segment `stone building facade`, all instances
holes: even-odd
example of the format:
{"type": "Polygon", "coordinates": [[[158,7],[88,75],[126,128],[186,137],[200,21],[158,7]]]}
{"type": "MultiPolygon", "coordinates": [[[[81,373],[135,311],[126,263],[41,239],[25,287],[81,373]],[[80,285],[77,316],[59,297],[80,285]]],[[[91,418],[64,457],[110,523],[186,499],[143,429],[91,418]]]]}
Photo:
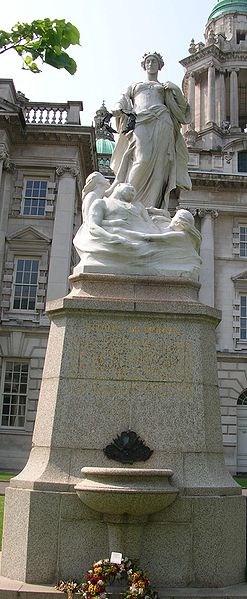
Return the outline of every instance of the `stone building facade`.
{"type": "Polygon", "coordinates": [[[1,281],[0,296],[1,316],[0,339],[1,389],[0,398],[0,468],[19,469],[24,465],[29,454],[49,329],[49,321],[44,312],[46,301],[66,295],[68,291],[68,277],[76,259],[72,247],[72,238],[81,221],[81,190],[87,175],[97,168],[94,128],[80,126],[80,112],[83,108],[82,103],[74,101],[63,104],[53,104],[31,103],[21,94],[16,91],[12,80],[0,79],[0,265],[1,281]]]}
{"type": "Polygon", "coordinates": [[[203,302],[222,309],[222,320],[217,330],[218,359],[223,438],[227,465],[232,472],[247,472],[247,0],[220,0],[213,9],[205,27],[205,43],[196,43],[192,40],[189,49],[189,55],[180,62],[186,69],[183,85],[192,110],[192,123],[186,127],[184,133],[189,151],[189,167],[193,185],[192,191],[180,194],[179,205],[190,209],[195,216],[202,235],[201,255],[203,260],[200,297],[203,302]]]}

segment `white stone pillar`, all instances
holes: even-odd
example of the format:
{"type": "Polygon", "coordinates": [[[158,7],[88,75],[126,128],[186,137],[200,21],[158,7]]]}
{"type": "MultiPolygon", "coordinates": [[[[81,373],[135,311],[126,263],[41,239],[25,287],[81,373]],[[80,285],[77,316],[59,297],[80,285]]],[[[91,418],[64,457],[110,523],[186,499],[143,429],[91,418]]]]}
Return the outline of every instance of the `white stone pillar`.
{"type": "Polygon", "coordinates": [[[219,98],[217,98],[217,102],[219,103],[219,126],[221,126],[222,122],[226,120],[226,96],[225,75],[225,71],[221,70],[219,74],[219,98]]]}
{"type": "Polygon", "coordinates": [[[188,102],[190,106],[191,112],[191,121],[195,129],[195,78],[193,73],[191,73],[189,74],[188,83],[188,102]]]}
{"type": "Polygon", "coordinates": [[[202,262],[200,278],[201,288],[199,294],[200,301],[205,304],[214,307],[214,220],[219,214],[213,210],[205,210],[201,209],[198,213],[201,218],[201,227],[202,241],[200,251],[200,255],[202,259],[202,262]]]}
{"type": "Polygon", "coordinates": [[[74,212],[76,193],[76,177],[79,172],[78,169],[68,166],[57,167],[56,173],[59,178],[55,217],[50,260],[47,295],[47,300],[50,300],[65,296],[68,292],[68,278],[70,271],[73,232],[74,212]]]}
{"type": "Polygon", "coordinates": [[[230,122],[232,127],[238,128],[239,126],[239,109],[238,78],[237,70],[233,69],[230,73],[230,122]]]}
{"type": "Polygon", "coordinates": [[[208,69],[208,110],[207,114],[208,116],[207,120],[209,124],[215,122],[215,67],[211,64],[208,69]]]}

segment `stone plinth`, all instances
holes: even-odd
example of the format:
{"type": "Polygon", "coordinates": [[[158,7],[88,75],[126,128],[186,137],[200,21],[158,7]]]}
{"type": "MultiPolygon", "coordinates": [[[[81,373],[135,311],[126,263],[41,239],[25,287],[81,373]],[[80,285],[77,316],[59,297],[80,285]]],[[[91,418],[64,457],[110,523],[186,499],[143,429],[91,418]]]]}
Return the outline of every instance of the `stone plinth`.
{"type": "Polygon", "coordinates": [[[81,481],[81,467],[122,467],[104,455],[103,450],[122,431],[130,429],[136,432],[153,451],[149,461],[134,463],[133,468],[169,468],[174,472],[171,484],[179,490],[177,500],[163,511],[148,516],[143,532],[140,558],[142,566],[149,571],[152,584],[162,588],[177,587],[218,588],[243,582],[245,565],[245,501],[239,488],[224,467],[215,350],[215,327],[219,321],[219,313],[212,308],[201,305],[197,299],[198,284],[183,277],[168,278],[95,275],[87,274],[71,278],[72,290],[68,297],[49,303],[48,312],[52,320],[31,455],[26,468],[12,481],[6,492],[5,529],[3,546],[2,573],[7,578],[38,584],[50,584],[61,578],[80,577],[95,560],[109,556],[107,525],[104,515],[89,508],[80,501],[73,487],[81,481]]]}

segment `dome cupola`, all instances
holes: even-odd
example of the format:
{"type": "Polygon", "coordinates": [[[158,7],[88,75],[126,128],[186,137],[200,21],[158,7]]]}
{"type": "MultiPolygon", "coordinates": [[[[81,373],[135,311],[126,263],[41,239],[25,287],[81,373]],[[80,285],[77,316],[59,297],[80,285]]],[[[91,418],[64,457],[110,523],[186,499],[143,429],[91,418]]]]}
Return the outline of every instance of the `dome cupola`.
{"type": "Polygon", "coordinates": [[[214,7],[209,16],[208,21],[209,21],[220,18],[224,15],[235,13],[243,14],[247,14],[247,0],[218,0],[217,4],[214,7]]]}

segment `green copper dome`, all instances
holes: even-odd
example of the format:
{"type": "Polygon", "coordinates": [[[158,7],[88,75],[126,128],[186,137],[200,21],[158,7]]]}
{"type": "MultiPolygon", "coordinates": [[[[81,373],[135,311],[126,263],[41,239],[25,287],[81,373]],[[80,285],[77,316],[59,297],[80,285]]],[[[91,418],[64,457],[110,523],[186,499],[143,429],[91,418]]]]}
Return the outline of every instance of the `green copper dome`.
{"type": "Polygon", "coordinates": [[[97,154],[112,154],[115,147],[115,142],[108,139],[97,139],[96,142],[96,148],[97,154]]]}
{"type": "Polygon", "coordinates": [[[214,8],[213,9],[208,19],[208,21],[219,18],[225,14],[234,13],[247,13],[247,0],[218,0],[218,2],[214,8]]]}

